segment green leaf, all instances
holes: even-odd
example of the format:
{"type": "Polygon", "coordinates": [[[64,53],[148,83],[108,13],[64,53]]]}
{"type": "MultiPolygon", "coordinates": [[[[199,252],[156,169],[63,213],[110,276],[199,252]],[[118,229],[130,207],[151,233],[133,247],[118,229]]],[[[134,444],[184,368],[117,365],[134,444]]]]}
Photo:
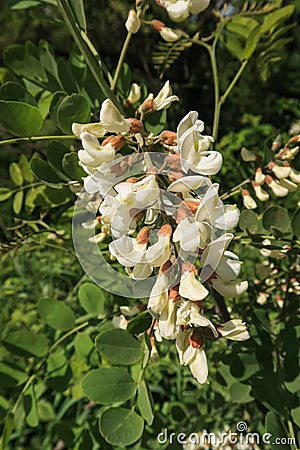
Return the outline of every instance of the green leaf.
{"type": "Polygon", "coordinates": [[[26,357],[31,356],[43,357],[47,353],[48,349],[48,339],[42,334],[27,330],[21,330],[19,331],[14,331],[9,333],[2,341],[5,347],[12,353],[17,355],[26,357]]]}
{"type": "Polygon", "coordinates": [[[21,102],[35,106],[36,106],[36,102],[34,98],[24,87],[19,84],[15,82],[8,82],[4,84],[3,84],[0,89],[0,98],[1,100],[10,101],[16,101],[21,102]]]}
{"type": "Polygon", "coordinates": [[[87,358],[94,349],[94,344],[90,337],[88,333],[80,332],[82,333],[77,334],[74,339],[74,346],[76,354],[87,358]]]}
{"type": "Polygon", "coordinates": [[[65,356],[62,352],[57,352],[50,355],[47,359],[47,385],[53,390],[57,392],[63,392],[69,387],[69,383],[72,377],[72,371],[65,356]]]}
{"type": "Polygon", "coordinates": [[[27,378],[27,375],[25,371],[19,366],[11,362],[6,361],[2,361],[1,363],[0,361],[0,384],[2,388],[13,387],[14,387],[25,382],[27,378]]]}
{"type": "MultiPolygon", "coordinates": [[[[277,438],[281,438],[286,437],[287,433],[285,428],[283,424],[278,416],[272,412],[268,412],[265,419],[265,428],[266,432],[271,434],[272,436],[270,440],[272,450],[278,450],[278,444],[275,443],[276,439],[277,438]]],[[[287,444],[281,443],[280,446],[280,450],[291,450],[291,447],[287,444]]]]}
{"type": "Polygon", "coordinates": [[[16,136],[29,137],[36,135],[40,131],[42,124],[43,120],[40,112],[38,108],[34,106],[25,103],[13,101],[6,101],[0,100],[0,120],[5,128],[12,134],[16,136]]]}
{"type": "Polygon", "coordinates": [[[70,0],[70,5],[73,11],[73,13],[77,23],[82,30],[86,32],[87,30],[85,13],[84,9],[84,5],[83,0],[70,0]]]}
{"type": "Polygon", "coordinates": [[[25,180],[30,183],[34,180],[34,177],[30,168],[29,162],[24,154],[21,154],[19,158],[19,160],[18,164],[21,171],[22,175],[24,179],[25,180]]]}
{"type": "Polygon", "coordinates": [[[62,164],[63,169],[66,174],[73,180],[82,182],[82,178],[86,176],[86,174],[82,168],[79,164],[78,156],[76,152],[71,152],[73,153],[68,153],[63,157],[62,164]]]}
{"type": "Polygon", "coordinates": [[[243,60],[244,49],[240,41],[234,34],[226,32],[226,29],[220,36],[220,40],[231,54],[241,61],[243,60]]]}
{"type": "Polygon", "coordinates": [[[11,179],[15,185],[20,186],[23,184],[23,178],[21,170],[17,163],[13,162],[9,165],[9,172],[11,179]]]}
{"type": "Polygon", "coordinates": [[[13,210],[15,214],[19,214],[21,211],[23,203],[24,196],[24,192],[22,189],[15,194],[13,201],[13,210]]]}
{"type": "Polygon", "coordinates": [[[234,403],[246,403],[254,400],[254,399],[250,394],[251,390],[251,386],[237,382],[233,383],[230,387],[230,394],[232,399],[234,403]]]}
{"type": "Polygon", "coordinates": [[[164,109],[160,111],[157,111],[146,116],[145,123],[145,127],[147,131],[151,132],[155,135],[157,135],[164,129],[166,125],[167,115],[167,111],[164,109]]]}
{"type": "Polygon", "coordinates": [[[295,213],[292,220],[292,229],[295,236],[299,239],[300,239],[300,209],[298,209],[295,213]]]}
{"type": "Polygon", "coordinates": [[[142,350],[141,345],[137,340],[126,331],[122,329],[111,329],[113,330],[108,330],[100,334],[96,339],[96,346],[97,350],[114,363],[118,364],[129,365],[136,363],[140,359],[142,354],[142,350]]]}
{"type": "Polygon", "coordinates": [[[48,163],[40,158],[36,157],[33,157],[30,162],[30,167],[35,176],[39,179],[52,187],[61,187],[61,185],[57,186],[57,184],[61,183],[61,179],[58,176],[53,170],[48,163]]]}
{"type": "Polygon", "coordinates": [[[8,199],[12,196],[12,191],[8,188],[4,188],[0,187],[0,202],[4,201],[8,199]]]}
{"type": "Polygon", "coordinates": [[[142,333],[147,330],[148,330],[152,323],[153,319],[151,315],[148,311],[144,311],[136,317],[128,322],[127,327],[127,331],[132,334],[138,334],[142,333]]]}
{"type": "Polygon", "coordinates": [[[34,390],[34,386],[31,384],[29,388],[27,390],[23,398],[24,411],[25,411],[26,418],[26,422],[29,427],[37,427],[39,424],[39,420],[38,415],[36,398],[34,390]]]}
{"type": "Polygon", "coordinates": [[[297,407],[291,410],[291,416],[295,424],[299,427],[300,427],[300,406],[297,407]]]}
{"type": "Polygon", "coordinates": [[[74,327],[75,323],[75,315],[71,308],[61,301],[49,299],[40,299],[37,305],[38,312],[41,317],[48,325],[57,330],[65,331],[70,329],[74,327]]]}
{"type": "Polygon", "coordinates": [[[47,81],[46,75],[40,61],[39,52],[37,48],[33,43],[28,41],[25,45],[18,44],[14,44],[9,46],[4,50],[3,54],[3,58],[6,66],[13,72],[18,76],[27,78],[32,79],[37,79],[40,81],[47,81]]]}
{"type": "Polygon", "coordinates": [[[85,283],[80,286],[78,293],[79,301],[83,309],[89,314],[93,314],[98,315],[104,313],[105,303],[105,295],[103,290],[98,286],[94,284],[90,283],[85,283]]]}
{"type": "Polygon", "coordinates": [[[280,206],[272,206],[266,210],[263,215],[262,222],[265,229],[272,231],[273,227],[283,232],[285,232],[289,230],[290,226],[290,221],[287,210],[284,208],[280,206]]]}
{"type": "Polygon", "coordinates": [[[11,6],[11,9],[14,10],[28,9],[34,7],[39,6],[42,4],[41,1],[35,0],[21,0],[19,1],[18,1],[11,6]]]}
{"type": "Polygon", "coordinates": [[[243,55],[243,59],[250,59],[256,48],[261,36],[261,29],[260,25],[257,25],[257,27],[253,29],[251,33],[247,39],[246,44],[243,55]]]}
{"type": "Polygon", "coordinates": [[[154,416],[152,406],[153,401],[151,397],[151,395],[146,384],[144,380],[138,385],[138,406],[141,414],[148,424],[150,426],[152,425],[154,418],[154,416]]]}
{"type": "Polygon", "coordinates": [[[58,110],[61,103],[64,98],[66,98],[66,96],[65,92],[61,91],[57,91],[52,97],[49,110],[50,114],[50,118],[59,129],[58,113],[58,110]]]}
{"type": "Polygon", "coordinates": [[[255,19],[236,15],[231,17],[226,26],[226,31],[230,32],[243,38],[247,40],[253,31],[259,24],[255,19]]]}
{"type": "Polygon", "coordinates": [[[134,411],[120,407],[116,407],[107,410],[101,415],[99,423],[100,432],[109,444],[116,446],[129,446],[138,440],[142,436],[144,425],[143,419],[134,411]]]}
{"type": "Polygon", "coordinates": [[[255,234],[259,227],[259,222],[256,213],[250,210],[243,210],[240,216],[239,223],[239,227],[243,230],[248,230],[251,234],[255,234]]]}
{"type": "Polygon", "coordinates": [[[264,33],[270,32],[272,28],[276,26],[281,22],[286,20],[291,16],[295,9],[294,5],[289,5],[272,12],[268,13],[265,17],[263,23],[261,27],[261,32],[264,33]]]}
{"type": "Polygon", "coordinates": [[[84,392],[90,400],[106,405],[118,402],[124,402],[133,396],[136,390],[136,385],[132,378],[126,370],[122,368],[99,368],[88,373],[83,379],[81,384],[84,392]]]}
{"type": "Polygon", "coordinates": [[[38,401],[37,406],[38,416],[41,422],[49,422],[55,419],[55,413],[53,407],[51,403],[44,399],[42,399],[38,401]]]}
{"type": "Polygon", "coordinates": [[[59,205],[65,203],[70,200],[73,196],[74,195],[70,190],[68,186],[65,186],[60,189],[54,188],[46,185],[43,193],[45,198],[48,202],[49,203],[54,206],[59,205]]]}
{"type": "Polygon", "coordinates": [[[14,428],[14,416],[10,413],[6,416],[4,427],[0,441],[0,450],[7,450],[7,446],[10,439],[11,434],[14,428]]]}
{"type": "Polygon", "coordinates": [[[57,112],[57,116],[60,129],[64,132],[68,134],[72,133],[72,126],[73,122],[82,123],[89,123],[91,114],[90,106],[86,98],[79,94],[73,94],[64,98],[59,105],[57,112]]]}

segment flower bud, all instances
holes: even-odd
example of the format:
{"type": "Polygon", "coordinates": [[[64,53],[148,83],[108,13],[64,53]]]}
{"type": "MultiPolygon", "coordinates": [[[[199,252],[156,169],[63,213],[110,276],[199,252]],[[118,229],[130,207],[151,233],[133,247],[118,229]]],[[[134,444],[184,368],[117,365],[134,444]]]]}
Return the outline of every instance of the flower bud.
{"type": "Polygon", "coordinates": [[[136,11],[132,10],[130,10],[125,25],[126,28],[129,33],[133,33],[134,34],[138,32],[141,24],[139,19],[136,13],[136,11]]]}
{"type": "Polygon", "coordinates": [[[115,150],[116,151],[120,150],[125,144],[125,139],[123,136],[119,135],[116,136],[112,135],[114,136],[109,136],[102,142],[102,146],[104,146],[109,143],[111,144],[111,145],[115,150]]]}
{"type": "Polygon", "coordinates": [[[257,205],[255,201],[250,195],[249,191],[244,189],[243,191],[242,189],[243,202],[244,206],[248,209],[253,209],[257,208],[257,205]]]}
{"type": "Polygon", "coordinates": [[[264,184],[265,180],[265,175],[263,173],[261,168],[257,168],[255,174],[255,182],[260,185],[264,184]]]}
{"type": "Polygon", "coordinates": [[[282,179],[280,180],[279,181],[280,185],[287,189],[288,189],[289,192],[295,192],[297,190],[298,186],[297,184],[287,179],[282,179]]]}
{"type": "Polygon", "coordinates": [[[256,197],[261,201],[263,202],[268,200],[269,198],[269,194],[264,190],[262,188],[259,184],[254,181],[252,182],[252,186],[255,192],[256,197]]]}
{"type": "Polygon", "coordinates": [[[136,83],[133,83],[129,94],[126,100],[126,106],[128,107],[130,106],[139,100],[141,96],[141,90],[140,86],[136,83]]]}
{"type": "Polygon", "coordinates": [[[270,162],[268,165],[268,167],[275,175],[278,179],[280,179],[288,177],[291,169],[290,166],[280,166],[274,163],[275,162],[270,162]]]}
{"type": "Polygon", "coordinates": [[[276,181],[269,175],[266,176],[266,181],[267,185],[271,188],[274,194],[278,197],[285,197],[288,193],[289,192],[287,188],[283,186],[277,181],[276,181]]]}

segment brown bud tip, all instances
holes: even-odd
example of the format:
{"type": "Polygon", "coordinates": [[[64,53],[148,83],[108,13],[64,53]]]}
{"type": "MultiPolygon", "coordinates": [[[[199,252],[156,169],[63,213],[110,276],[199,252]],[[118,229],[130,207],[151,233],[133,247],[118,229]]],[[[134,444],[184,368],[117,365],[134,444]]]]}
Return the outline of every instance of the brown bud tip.
{"type": "Polygon", "coordinates": [[[177,133],[172,131],[165,130],[161,133],[160,137],[160,141],[166,145],[175,146],[177,145],[177,133]]]}
{"type": "Polygon", "coordinates": [[[160,267],[158,274],[161,275],[169,269],[172,265],[171,261],[169,260],[168,260],[161,266],[160,267]]]}
{"type": "Polygon", "coordinates": [[[169,172],[168,170],[168,178],[170,182],[173,182],[184,176],[181,171],[170,170],[169,172]]]}
{"type": "Polygon", "coordinates": [[[196,214],[196,212],[200,204],[200,201],[191,201],[187,200],[183,202],[185,203],[184,204],[189,208],[192,213],[192,214],[196,214]]]}
{"type": "Polygon", "coordinates": [[[165,27],[165,24],[162,22],[158,20],[152,20],[151,24],[153,28],[157,31],[161,31],[160,30],[165,27]]]}
{"type": "Polygon", "coordinates": [[[179,207],[181,208],[178,208],[175,214],[175,219],[177,224],[182,220],[186,218],[191,217],[191,211],[187,208],[179,207]]]}
{"type": "Polygon", "coordinates": [[[138,244],[144,244],[149,242],[150,230],[150,228],[146,226],[142,228],[137,235],[137,236],[136,240],[138,244]]]}
{"type": "Polygon", "coordinates": [[[274,182],[273,176],[272,178],[270,175],[266,175],[266,179],[265,180],[268,185],[269,185],[273,182],[274,182]]]}
{"type": "Polygon", "coordinates": [[[159,172],[157,168],[154,166],[152,166],[147,172],[147,176],[153,175],[157,176],[159,172]]]}
{"type": "Polygon", "coordinates": [[[289,139],[288,144],[292,143],[296,143],[300,142],[300,135],[296,135],[289,139]]]}
{"type": "Polygon", "coordinates": [[[171,236],[172,234],[172,227],[168,224],[164,224],[160,229],[158,232],[158,236],[171,236]]]}
{"type": "Polygon", "coordinates": [[[275,163],[271,161],[271,162],[268,163],[268,167],[271,171],[276,165],[275,163]]]}
{"type": "Polygon", "coordinates": [[[150,98],[150,99],[145,100],[141,106],[141,111],[144,115],[145,114],[151,113],[155,111],[154,106],[154,99],[150,98]]]}
{"type": "Polygon", "coordinates": [[[126,182],[133,183],[133,184],[137,182],[138,180],[139,179],[135,177],[131,177],[127,179],[126,178],[126,182]]]}
{"type": "Polygon", "coordinates": [[[113,146],[116,151],[120,150],[125,144],[125,139],[123,136],[119,135],[116,136],[112,135],[113,136],[109,136],[102,142],[102,146],[104,146],[109,143],[113,146]]]}
{"type": "Polygon", "coordinates": [[[195,348],[199,349],[203,347],[204,341],[203,336],[201,330],[197,328],[194,328],[190,336],[189,337],[189,341],[192,347],[195,348]]]}
{"type": "Polygon", "coordinates": [[[243,197],[248,196],[250,196],[250,194],[248,190],[244,189],[242,191],[242,195],[243,197]]]}
{"type": "Polygon", "coordinates": [[[142,122],[137,119],[133,118],[130,118],[131,125],[129,131],[131,133],[135,133],[133,134],[139,133],[143,130],[143,126],[142,122]]]}
{"type": "Polygon", "coordinates": [[[179,284],[175,286],[171,288],[170,288],[168,297],[171,301],[175,302],[179,300],[180,300],[179,291],[179,284]]]}

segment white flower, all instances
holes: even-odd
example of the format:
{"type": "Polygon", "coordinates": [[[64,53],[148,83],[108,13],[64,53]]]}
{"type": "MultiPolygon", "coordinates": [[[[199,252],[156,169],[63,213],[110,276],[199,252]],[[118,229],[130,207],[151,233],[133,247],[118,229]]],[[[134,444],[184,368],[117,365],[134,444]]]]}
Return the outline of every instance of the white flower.
{"type": "Polygon", "coordinates": [[[83,149],[78,151],[78,157],[81,164],[85,171],[90,174],[94,170],[103,164],[109,162],[113,160],[115,156],[115,149],[110,142],[103,146],[100,145],[96,136],[92,134],[87,132],[83,132],[80,136],[82,143],[83,149]]]}
{"type": "Polygon", "coordinates": [[[300,182],[300,172],[299,172],[292,168],[290,173],[289,177],[293,183],[299,184],[300,182]]]}
{"type": "Polygon", "coordinates": [[[151,291],[148,303],[148,309],[151,309],[154,313],[161,314],[167,304],[168,300],[168,294],[169,282],[168,278],[164,273],[158,276],[156,281],[151,291]]]}
{"type": "Polygon", "coordinates": [[[196,279],[194,271],[185,270],[181,276],[179,290],[179,295],[190,300],[195,301],[203,300],[209,293],[207,289],[203,285],[203,284],[196,279]]]}
{"type": "Polygon", "coordinates": [[[251,162],[256,161],[256,155],[254,154],[246,148],[244,146],[241,150],[241,156],[243,160],[243,161],[247,162],[251,162]]]}
{"type": "Polygon", "coordinates": [[[93,134],[96,138],[98,138],[102,137],[106,134],[107,130],[105,129],[101,123],[93,123],[83,124],[73,123],[72,126],[72,131],[74,135],[78,138],[80,138],[81,134],[85,132],[93,134]]]}
{"type": "Polygon", "coordinates": [[[266,176],[266,181],[267,185],[271,188],[274,194],[278,197],[284,197],[289,194],[287,193],[289,192],[287,188],[281,185],[278,181],[274,179],[269,175],[266,176]]]}
{"type": "Polygon", "coordinates": [[[268,167],[275,175],[278,179],[280,179],[288,177],[290,173],[291,169],[292,168],[288,165],[289,166],[280,166],[274,163],[275,162],[270,162],[268,165],[268,167]]]}
{"type": "Polygon", "coordinates": [[[136,83],[134,83],[131,85],[131,89],[129,94],[126,100],[126,104],[128,105],[132,105],[133,104],[139,100],[141,96],[141,90],[140,86],[136,83]]]}
{"type": "Polygon", "coordinates": [[[232,298],[235,297],[242,295],[248,288],[248,282],[246,281],[225,281],[221,279],[217,278],[218,279],[212,279],[211,282],[213,288],[223,296],[232,298]]]}
{"type": "Polygon", "coordinates": [[[265,178],[265,175],[263,173],[261,168],[257,168],[255,174],[255,182],[260,185],[264,184],[266,176],[265,178]]]}
{"type": "Polygon", "coordinates": [[[164,41],[165,40],[167,42],[175,42],[179,40],[182,36],[182,30],[178,29],[173,29],[165,26],[158,30],[160,35],[164,41]]]}
{"type": "MultiPolygon", "coordinates": [[[[224,272],[227,270],[222,266],[227,263],[227,259],[222,261],[223,256],[225,251],[234,237],[233,234],[228,233],[221,236],[210,243],[206,247],[201,256],[201,261],[200,263],[203,268],[200,275],[202,280],[207,280],[215,273],[220,265],[220,272],[224,272]]],[[[228,276],[225,276],[226,279],[231,280],[236,277],[234,276],[228,279],[228,276]]],[[[235,256],[233,253],[230,257],[233,255],[235,260],[235,256]]]]}
{"type": "Polygon", "coordinates": [[[178,141],[178,149],[180,154],[182,167],[185,172],[189,170],[206,175],[212,175],[217,173],[220,169],[222,165],[222,157],[220,153],[216,151],[209,151],[210,145],[214,141],[213,137],[199,134],[204,130],[203,122],[197,119],[199,113],[192,111],[186,115],[179,124],[177,129],[178,141]]]}
{"type": "Polygon", "coordinates": [[[187,193],[191,190],[195,190],[203,186],[211,186],[211,182],[209,178],[198,175],[194,175],[196,176],[186,176],[177,180],[176,180],[169,185],[168,190],[169,191],[178,193],[179,192],[183,193],[187,193]]]}
{"type": "Polygon", "coordinates": [[[176,313],[177,307],[176,303],[169,299],[161,313],[158,324],[159,328],[160,335],[166,339],[175,339],[178,333],[178,327],[176,323],[176,313]]]}
{"type": "Polygon", "coordinates": [[[256,209],[257,207],[257,205],[255,201],[251,196],[248,190],[243,189],[242,191],[243,203],[246,209],[256,209]]]}
{"type": "Polygon", "coordinates": [[[112,323],[115,328],[125,329],[127,328],[127,324],[128,322],[124,316],[125,315],[122,315],[118,316],[113,316],[112,323]]]}
{"type": "Polygon", "coordinates": [[[165,7],[171,20],[175,22],[181,22],[185,20],[189,17],[189,14],[198,14],[203,11],[209,6],[210,0],[160,0],[159,3],[161,6],[165,7]]]}
{"type": "Polygon", "coordinates": [[[126,28],[129,33],[133,33],[134,34],[138,32],[141,24],[139,19],[137,15],[135,10],[130,10],[125,25],[126,28]]]}
{"type": "Polygon", "coordinates": [[[257,182],[253,181],[252,184],[252,186],[255,192],[255,194],[258,199],[263,202],[268,200],[269,198],[269,194],[263,189],[262,188],[257,182]]]}
{"type": "Polygon", "coordinates": [[[190,252],[196,252],[199,248],[203,249],[206,243],[208,235],[208,231],[206,226],[198,222],[193,218],[185,218],[180,221],[177,227],[174,232],[173,237],[173,242],[180,242],[180,246],[183,251],[190,252]]]}
{"type": "Polygon", "coordinates": [[[289,192],[294,192],[298,189],[298,185],[290,180],[286,179],[280,179],[279,182],[280,185],[285,188],[288,189],[289,192]]]}
{"type": "Polygon", "coordinates": [[[193,375],[201,385],[207,382],[208,370],[207,361],[204,349],[202,347],[203,341],[197,344],[194,340],[193,344],[190,344],[189,337],[188,333],[183,331],[179,331],[176,338],[176,345],[181,365],[189,365],[191,371],[193,375]]]}
{"type": "Polygon", "coordinates": [[[169,108],[170,106],[173,101],[178,101],[179,99],[176,95],[172,95],[172,90],[170,85],[169,80],[168,80],[159,92],[157,96],[153,99],[154,105],[154,110],[156,111],[169,108]]]}
{"type": "Polygon", "coordinates": [[[186,326],[186,325],[190,326],[199,327],[208,327],[212,332],[215,338],[218,338],[218,332],[212,322],[200,313],[200,308],[195,302],[191,301],[184,301],[180,306],[177,311],[177,325],[182,326],[186,326]]]}
{"type": "Polygon", "coordinates": [[[107,131],[119,133],[124,132],[138,133],[142,130],[143,126],[139,120],[130,118],[128,119],[123,117],[110,99],[106,99],[102,104],[100,112],[100,121],[103,126],[107,131]]]}
{"type": "Polygon", "coordinates": [[[249,332],[247,331],[247,327],[246,325],[242,320],[238,319],[233,319],[231,320],[218,326],[218,330],[222,337],[224,337],[227,339],[238,341],[242,341],[246,340],[250,338],[249,332]]]}

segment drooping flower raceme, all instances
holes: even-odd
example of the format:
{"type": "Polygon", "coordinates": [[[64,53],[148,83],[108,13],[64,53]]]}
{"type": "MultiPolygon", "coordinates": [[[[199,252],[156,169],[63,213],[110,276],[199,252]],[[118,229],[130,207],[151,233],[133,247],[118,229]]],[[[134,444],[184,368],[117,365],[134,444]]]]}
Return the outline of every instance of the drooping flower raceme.
{"type": "MultiPolygon", "coordinates": [[[[91,194],[98,192],[103,199],[99,207],[97,221],[102,227],[99,238],[95,237],[95,243],[107,238],[109,231],[113,239],[108,247],[111,257],[123,266],[129,277],[139,282],[154,279],[149,297],[148,308],[156,318],[158,336],[175,341],[181,365],[189,365],[192,375],[201,383],[207,383],[208,365],[205,349],[205,340],[223,338],[240,341],[249,337],[245,324],[238,318],[220,324],[217,317],[207,317],[205,313],[205,302],[208,296],[217,296],[237,297],[246,291],[248,282],[238,280],[242,264],[237,255],[229,249],[234,236],[232,232],[239,220],[239,212],[235,205],[224,205],[219,195],[219,185],[212,182],[209,176],[216,174],[222,166],[222,157],[218,151],[210,149],[214,139],[204,133],[204,123],[198,119],[198,113],[192,110],[179,123],[176,132],[165,130],[157,137],[145,132],[143,121],[151,112],[168,108],[177,97],[172,94],[168,81],[157,95],[146,98],[137,110],[138,118],[125,118],[109,99],[102,103],[99,124],[75,124],[73,128],[83,143],[78,153],[79,162],[88,175],[84,181],[85,190],[91,194]],[[122,146],[127,143],[137,151],[122,158],[122,146]],[[155,146],[160,145],[165,155],[157,162],[157,152],[151,153],[155,146]],[[138,161],[138,169],[135,177],[133,170],[138,161]]],[[[174,2],[169,2],[174,7],[186,3],[190,13],[193,2],[174,2]]]]}

